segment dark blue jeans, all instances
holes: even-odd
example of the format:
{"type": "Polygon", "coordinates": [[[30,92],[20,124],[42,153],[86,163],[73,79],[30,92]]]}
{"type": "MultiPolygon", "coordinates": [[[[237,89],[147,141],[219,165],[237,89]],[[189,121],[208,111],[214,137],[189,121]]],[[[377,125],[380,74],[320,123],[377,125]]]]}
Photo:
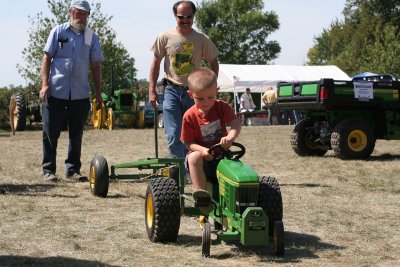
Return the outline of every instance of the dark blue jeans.
{"type": "Polygon", "coordinates": [[[67,159],[65,160],[66,168],[65,172],[67,176],[80,171],[81,165],[81,160],[80,162],[82,139],[84,126],[87,119],[90,108],[90,104],[89,99],[73,100],[66,100],[49,97],[47,101],[42,104],[43,136],[43,161],[42,163],[43,173],[56,173],[56,160],[58,139],[64,126],[64,119],[67,119],[68,130],[69,134],[69,142],[67,159]]]}
{"type": "Polygon", "coordinates": [[[182,126],[182,121],[184,113],[191,107],[194,103],[193,99],[189,97],[187,90],[168,84],[165,89],[164,95],[163,108],[164,128],[167,139],[168,149],[168,153],[174,155],[179,158],[185,158],[186,153],[186,149],[185,145],[181,142],[180,138],[182,126]]]}

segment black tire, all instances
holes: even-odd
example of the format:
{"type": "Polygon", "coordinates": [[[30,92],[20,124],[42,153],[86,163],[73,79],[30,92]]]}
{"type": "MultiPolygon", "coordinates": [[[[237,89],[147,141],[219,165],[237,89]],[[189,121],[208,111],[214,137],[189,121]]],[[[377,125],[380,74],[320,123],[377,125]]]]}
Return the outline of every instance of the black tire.
{"type": "Polygon", "coordinates": [[[155,178],[150,181],[147,188],[145,199],[145,223],[148,236],[151,242],[159,242],[164,243],[176,241],[180,226],[180,213],[179,192],[177,184],[173,179],[155,178]]]}
{"type": "Polygon", "coordinates": [[[281,194],[280,187],[275,177],[268,176],[261,176],[259,179],[259,185],[258,206],[263,208],[269,219],[269,232],[271,235],[273,228],[273,221],[281,221],[283,216],[283,207],[282,198],[281,194]]]}
{"type": "Polygon", "coordinates": [[[89,180],[91,193],[95,196],[101,197],[105,198],[107,196],[109,185],[109,175],[108,164],[105,158],[101,156],[95,156],[92,160],[90,164],[89,180]]]}
{"type": "Polygon", "coordinates": [[[291,135],[291,146],[295,153],[301,156],[323,156],[328,151],[318,148],[314,142],[314,136],[309,126],[305,120],[300,120],[295,126],[291,135]]]}
{"type": "Polygon", "coordinates": [[[202,256],[204,257],[208,257],[210,256],[211,240],[211,226],[209,222],[207,221],[206,221],[203,226],[202,239],[202,256]]]}
{"type": "Polygon", "coordinates": [[[160,113],[158,116],[158,123],[157,127],[160,128],[164,128],[164,124],[163,113],[160,113]]]}
{"type": "Polygon", "coordinates": [[[274,221],[273,224],[273,244],[275,256],[276,255],[281,257],[284,256],[284,226],[282,221],[274,221]]]}
{"type": "Polygon", "coordinates": [[[376,139],[373,131],[371,127],[364,120],[357,118],[352,118],[343,121],[336,125],[333,130],[331,137],[331,145],[334,152],[336,156],[342,159],[364,159],[369,157],[373,151],[375,146],[376,139]]]}
{"type": "Polygon", "coordinates": [[[15,131],[24,131],[26,128],[26,113],[27,113],[25,100],[23,95],[20,93],[15,93],[11,96],[10,103],[11,101],[10,106],[12,109],[9,114],[13,113],[11,118],[10,119],[10,123],[13,123],[15,131]]]}

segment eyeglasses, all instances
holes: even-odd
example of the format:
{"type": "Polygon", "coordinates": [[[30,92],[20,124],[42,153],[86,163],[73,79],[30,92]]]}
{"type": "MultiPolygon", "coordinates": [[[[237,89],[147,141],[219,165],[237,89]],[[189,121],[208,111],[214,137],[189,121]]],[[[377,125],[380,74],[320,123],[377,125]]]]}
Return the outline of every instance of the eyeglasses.
{"type": "Polygon", "coordinates": [[[176,15],[177,18],[181,20],[186,19],[190,19],[194,17],[194,14],[191,14],[187,15],[176,15]]]}

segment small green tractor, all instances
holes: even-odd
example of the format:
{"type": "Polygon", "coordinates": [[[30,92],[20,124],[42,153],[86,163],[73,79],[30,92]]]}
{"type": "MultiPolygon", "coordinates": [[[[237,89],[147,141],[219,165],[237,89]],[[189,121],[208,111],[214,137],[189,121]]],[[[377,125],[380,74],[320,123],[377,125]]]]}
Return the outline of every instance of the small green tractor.
{"type": "Polygon", "coordinates": [[[400,81],[390,75],[376,75],[363,80],[355,79],[351,81],[339,81],[331,79],[322,79],[318,81],[309,81],[290,83],[278,83],[278,105],[280,109],[301,111],[303,118],[294,127],[291,137],[291,145],[295,153],[301,156],[323,156],[328,150],[332,150],[337,157],[343,159],[364,159],[369,157],[373,151],[377,139],[400,140],[400,81]]]}
{"type": "Polygon", "coordinates": [[[209,149],[212,154],[214,150],[219,150],[221,155],[216,158],[219,162],[216,169],[216,181],[207,183],[207,187],[212,197],[213,209],[209,214],[204,214],[198,209],[206,204],[200,201],[196,202],[185,186],[185,174],[184,159],[176,158],[158,158],[158,153],[156,148],[156,158],[150,158],[139,160],[135,162],[112,165],[109,172],[108,164],[105,158],[101,156],[96,156],[91,160],[89,178],[91,194],[100,197],[107,197],[110,180],[150,178],[145,197],[145,222],[148,238],[153,242],[173,242],[177,240],[182,215],[191,216],[199,216],[202,229],[202,256],[210,257],[211,242],[217,244],[223,241],[238,241],[245,246],[265,246],[272,243],[276,255],[283,256],[284,252],[284,226],[282,220],[283,212],[281,191],[278,182],[274,177],[266,176],[260,176],[251,168],[239,160],[245,153],[244,146],[235,142],[229,151],[217,145],[209,149]],[[152,170],[152,172],[144,174],[117,174],[117,169],[136,168],[140,170],[152,170]],[[211,239],[211,233],[216,234],[216,240],[211,239]]]}
{"type": "Polygon", "coordinates": [[[137,99],[137,95],[130,89],[121,89],[119,90],[115,90],[112,95],[102,92],[101,96],[103,100],[102,108],[97,110],[95,109],[96,105],[95,100],[93,100],[92,105],[92,119],[93,125],[95,129],[107,128],[112,131],[115,127],[115,125],[126,127],[144,128],[145,123],[144,118],[144,110],[139,108],[139,105],[137,99]]]}

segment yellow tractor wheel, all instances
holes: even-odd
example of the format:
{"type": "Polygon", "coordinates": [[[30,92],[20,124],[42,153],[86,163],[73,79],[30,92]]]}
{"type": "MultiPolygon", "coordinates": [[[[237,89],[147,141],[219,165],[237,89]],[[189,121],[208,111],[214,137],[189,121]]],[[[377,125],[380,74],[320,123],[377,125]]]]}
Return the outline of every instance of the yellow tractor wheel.
{"type": "Polygon", "coordinates": [[[102,105],[101,109],[96,110],[96,100],[94,100],[93,103],[92,107],[93,109],[93,125],[95,129],[101,129],[103,124],[104,124],[105,110],[105,106],[103,102],[102,105]]]}
{"type": "Polygon", "coordinates": [[[141,110],[140,110],[138,114],[137,127],[141,129],[144,128],[145,124],[144,111],[143,109],[141,110]]]}
{"type": "Polygon", "coordinates": [[[115,127],[115,119],[114,115],[115,116],[112,108],[110,108],[108,109],[107,118],[107,125],[109,130],[113,130],[115,127]]]}

